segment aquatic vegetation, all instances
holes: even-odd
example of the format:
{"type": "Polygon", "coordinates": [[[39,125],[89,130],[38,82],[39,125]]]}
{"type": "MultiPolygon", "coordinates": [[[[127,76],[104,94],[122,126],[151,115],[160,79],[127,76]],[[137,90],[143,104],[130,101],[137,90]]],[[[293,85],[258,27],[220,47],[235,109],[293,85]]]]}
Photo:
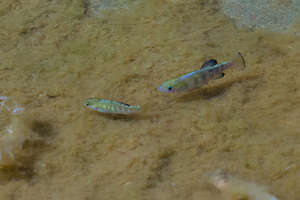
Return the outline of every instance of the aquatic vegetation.
{"type": "Polygon", "coordinates": [[[222,194],[226,200],[239,200],[243,199],[248,200],[278,200],[276,197],[267,192],[265,188],[256,184],[255,183],[246,181],[228,174],[223,171],[217,171],[211,175],[209,182],[214,185],[217,189],[221,191],[222,194]]]}

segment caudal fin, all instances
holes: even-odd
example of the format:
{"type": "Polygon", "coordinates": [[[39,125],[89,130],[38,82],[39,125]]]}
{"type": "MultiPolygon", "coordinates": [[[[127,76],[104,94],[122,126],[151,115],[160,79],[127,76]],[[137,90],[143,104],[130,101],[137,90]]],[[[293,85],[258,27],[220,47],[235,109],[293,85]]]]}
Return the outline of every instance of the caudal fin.
{"type": "Polygon", "coordinates": [[[243,56],[239,51],[237,55],[232,61],[233,67],[239,70],[241,70],[245,69],[246,65],[246,64],[245,60],[243,56]]]}

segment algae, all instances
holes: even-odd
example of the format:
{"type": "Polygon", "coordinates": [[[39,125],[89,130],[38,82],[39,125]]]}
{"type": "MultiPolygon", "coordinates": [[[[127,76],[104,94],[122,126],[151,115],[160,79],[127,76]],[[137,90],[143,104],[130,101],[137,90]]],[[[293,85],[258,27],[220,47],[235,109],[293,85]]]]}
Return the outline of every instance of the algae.
{"type": "Polygon", "coordinates": [[[15,97],[36,122],[31,129],[44,139],[41,145],[30,145],[33,156],[29,172],[23,171],[25,176],[13,177],[0,185],[0,199],[34,200],[39,199],[102,199],[199,199],[208,200],[221,198],[220,194],[208,186],[206,173],[220,168],[256,183],[268,186],[270,193],[281,199],[297,200],[300,194],[299,131],[300,95],[299,88],[299,61],[300,40],[296,35],[237,29],[234,23],[223,14],[217,1],[189,0],[142,1],[125,12],[110,11],[101,19],[87,15],[85,1],[57,0],[38,0],[22,1],[10,0],[0,2],[0,95],[15,97]],[[205,60],[212,58],[225,62],[238,51],[243,52],[248,65],[245,71],[227,73],[224,78],[213,82],[198,91],[183,95],[168,95],[157,92],[157,87],[164,81],[200,67],[205,60]],[[113,118],[89,111],[83,105],[84,99],[93,97],[118,100],[147,106],[146,112],[131,118],[113,118]]]}

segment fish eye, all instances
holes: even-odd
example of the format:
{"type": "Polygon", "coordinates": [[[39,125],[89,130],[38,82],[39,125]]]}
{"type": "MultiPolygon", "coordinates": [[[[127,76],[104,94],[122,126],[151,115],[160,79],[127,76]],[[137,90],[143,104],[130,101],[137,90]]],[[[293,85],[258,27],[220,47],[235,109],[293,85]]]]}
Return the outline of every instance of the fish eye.
{"type": "Polygon", "coordinates": [[[170,86],[168,86],[168,90],[171,91],[172,89],[172,87],[170,86]]]}

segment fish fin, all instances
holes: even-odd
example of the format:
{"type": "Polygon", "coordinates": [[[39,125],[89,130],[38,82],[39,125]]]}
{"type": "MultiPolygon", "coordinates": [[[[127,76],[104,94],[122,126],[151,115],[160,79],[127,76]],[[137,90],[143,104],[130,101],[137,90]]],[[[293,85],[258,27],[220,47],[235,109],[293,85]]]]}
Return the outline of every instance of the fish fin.
{"type": "Polygon", "coordinates": [[[233,67],[234,68],[241,70],[245,69],[246,65],[246,64],[245,60],[243,56],[239,51],[237,55],[232,61],[233,67]]]}
{"type": "Polygon", "coordinates": [[[217,60],[213,59],[208,59],[210,60],[205,61],[201,67],[201,69],[204,68],[211,66],[213,66],[217,64],[217,60]]]}
{"type": "Polygon", "coordinates": [[[221,72],[223,73],[219,73],[219,78],[223,78],[225,75],[225,73],[221,72]]]}
{"type": "Polygon", "coordinates": [[[128,107],[131,105],[121,102],[117,102],[125,106],[129,106],[128,107]]]}
{"type": "Polygon", "coordinates": [[[221,72],[222,73],[218,73],[212,78],[215,79],[220,79],[224,77],[225,75],[225,73],[221,72]]]}

